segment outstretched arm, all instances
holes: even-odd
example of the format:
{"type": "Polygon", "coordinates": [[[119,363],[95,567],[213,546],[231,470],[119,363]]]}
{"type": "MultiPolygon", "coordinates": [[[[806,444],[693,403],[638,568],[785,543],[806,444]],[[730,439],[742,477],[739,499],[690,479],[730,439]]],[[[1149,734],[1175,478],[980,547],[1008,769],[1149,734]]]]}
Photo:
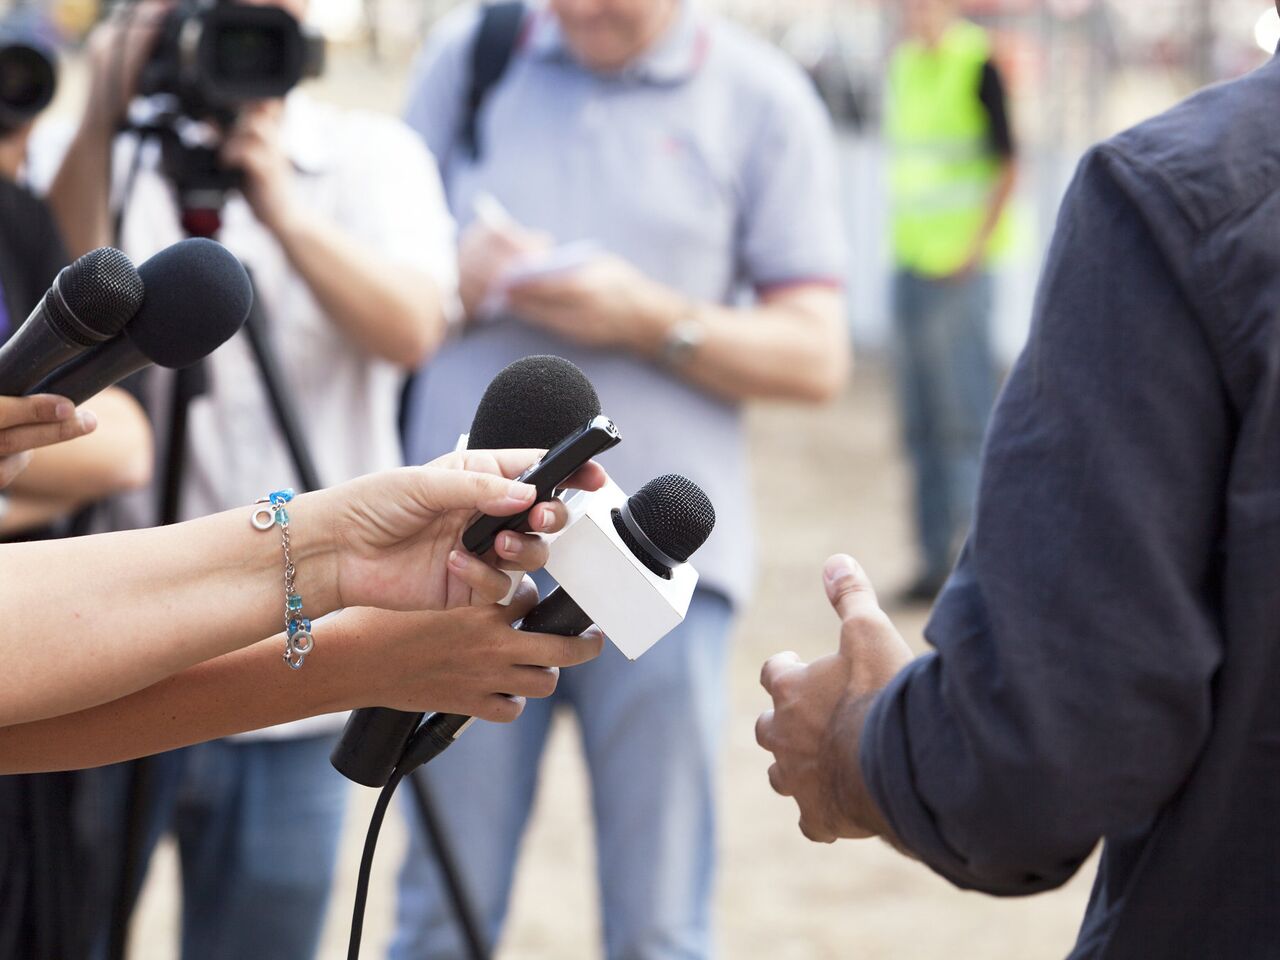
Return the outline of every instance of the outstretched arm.
{"type": "Polygon", "coordinates": [[[75,769],[120,761],[306,717],[375,705],[415,712],[436,711],[453,712],[496,722],[510,722],[522,712],[525,697],[548,697],[556,685],[559,668],[583,663],[600,653],[602,637],[597,629],[581,637],[557,637],[517,631],[511,626],[536,603],[536,591],[529,584],[509,607],[487,606],[432,613],[394,613],[366,609],[345,611],[324,624],[324,642],[299,673],[279,669],[281,636],[192,667],[126,697],[72,714],[0,729],[0,774],[75,769]]]}
{"type": "MultiPolygon", "coordinates": [[[[282,628],[284,605],[280,531],[261,532],[251,527],[249,507],[215,516],[161,528],[68,540],[0,546],[0,620],[5,624],[0,669],[8,680],[0,704],[0,726],[59,715],[123,696],[205,660],[248,646],[282,628]]],[[[453,455],[430,466],[389,471],[295,499],[289,506],[292,559],[308,619],[349,605],[408,610],[440,610],[503,597],[511,585],[505,573],[457,548],[461,532],[477,511],[504,516],[529,508],[534,488],[510,479],[540,456],[536,451],[453,455]]],[[[503,534],[497,554],[521,569],[537,569],[546,560],[546,545],[535,535],[503,534]]],[[[557,529],[566,519],[563,504],[547,504],[536,509],[534,520],[544,532],[557,529]]],[[[593,490],[603,482],[603,472],[594,466],[583,473],[583,484],[593,490]]]]}

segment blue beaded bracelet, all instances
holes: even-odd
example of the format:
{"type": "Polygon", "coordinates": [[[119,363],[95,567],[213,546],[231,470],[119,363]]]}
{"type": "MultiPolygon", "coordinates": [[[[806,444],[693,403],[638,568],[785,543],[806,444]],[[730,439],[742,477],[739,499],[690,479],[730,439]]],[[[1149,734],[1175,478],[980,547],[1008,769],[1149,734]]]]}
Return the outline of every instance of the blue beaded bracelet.
{"type": "Polygon", "coordinates": [[[294,670],[300,669],[314,646],[310,620],[303,616],[303,598],[295,589],[295,570],[290,551],[290,519],[286,505],[295,497],[293,489],[275,491],[256,501],[251,521],[253,526],[260,531],[266,531],[277,525],[281,531],[285,567],[284,572],[285,605],[284,616],[286,643],[283,659],[294,670]]]}

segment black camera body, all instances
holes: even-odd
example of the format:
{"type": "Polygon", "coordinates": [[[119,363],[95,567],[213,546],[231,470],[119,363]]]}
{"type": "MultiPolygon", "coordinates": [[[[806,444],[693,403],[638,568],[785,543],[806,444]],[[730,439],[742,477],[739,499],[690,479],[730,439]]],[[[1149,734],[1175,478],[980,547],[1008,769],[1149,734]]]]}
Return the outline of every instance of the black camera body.
{"type": "Polygon", "coordinates": [[[56,59],[52,46],[44,43],[36,29],[30,27],[20,14],[12,14],[0,20],[0,136],[7,135],[36,117],[52,100],[56,91],[57,79],[56,59]]]}
{"type": "Polygon", "coordinates": [[[193,119],[224,120],[246,102],[283,97],[304,78],[319,76],[323,66],[323,40],[304,31],[295,18],[281,7],[216,2],[180,5],[167,15],[152,55],[139,80],[139,95],[169,94],[177,98],[177,111],[193,119]]]}
{"type": "Polygon", "coordinates": [[[319,76],[323,68],[324,40],[305,31],[292,15],[280,7],[243,4],[225,0],[188,0],[170,11],[163,22],[154,49],[139,78],[138,95],[151,99],[153,108],[146,122],[129,124],[142,137],[153,137],[161,143],[163,171],[175,189],[187,229],[196,236],[213,236],[227,192],[241,186],[241,172],[224,168],[219,157],[221,134],[233,124],[245,103],[283,97],[304,78],[319,76]]]}

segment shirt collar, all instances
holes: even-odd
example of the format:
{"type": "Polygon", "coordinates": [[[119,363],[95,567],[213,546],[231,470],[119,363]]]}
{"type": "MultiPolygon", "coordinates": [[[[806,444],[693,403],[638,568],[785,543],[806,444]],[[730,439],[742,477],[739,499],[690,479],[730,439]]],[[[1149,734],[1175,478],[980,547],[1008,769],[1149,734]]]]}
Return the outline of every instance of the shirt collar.
{"type": "MultiPolygon", "coordinates": [[[[688,80],[701,68],[706,56],[709,39],[709,31],[705,18],[693,0],[680,0],[675,19],[664,34],[647,50],[616,74],[617,78],[659,84],[675,84],[688,80]]],[[[576,62],[555,16],[543,7],[534,14],[525,47],[536,58],[561,62],[576,62]]]]}

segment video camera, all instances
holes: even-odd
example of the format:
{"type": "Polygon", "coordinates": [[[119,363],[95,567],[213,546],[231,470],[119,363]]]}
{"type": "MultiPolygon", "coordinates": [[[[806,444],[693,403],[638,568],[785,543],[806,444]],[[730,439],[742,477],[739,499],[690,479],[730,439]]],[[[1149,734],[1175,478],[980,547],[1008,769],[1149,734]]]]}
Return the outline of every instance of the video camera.
{"type": "Polygon", "coordinates": [[[247,102],[283,97],[304,78],[319,76],[323,68],[324,40],[306,31],[290,13],[280,7],[252,5],[222,0],[187,0],[165,15],[153,53],[139,76],[138,95],[149,99],[152,108],[144,121],[130,123],[131,130],[161,141],[164,172],[178,191],[182,208],[219,209],[227,191],[240,185],[240,172],[224,169],[218,157],[221,137],[247,102]]]}
{"type": "Polygon", "coordinates": [[[318,76],[323,68],[323,40],[304,31],[295,18],[281,7],[251,5],[215,0],[211,3],[198,1],[174,8],[165,19],[153,53],[139,80],[140,95],[170,94],[177,99],[177,111],[193,119],[223,120],[247,101],[284,97],[302,78],[318,76]]]}
{"type": "Polygon", "coordinates": [[[57,83],[56,62],[52,46],[42,40],[39,32],[26,16],[11,13],[0,20],[0,137],[9,134],[38,115],[53,99],[57,83]]]}

